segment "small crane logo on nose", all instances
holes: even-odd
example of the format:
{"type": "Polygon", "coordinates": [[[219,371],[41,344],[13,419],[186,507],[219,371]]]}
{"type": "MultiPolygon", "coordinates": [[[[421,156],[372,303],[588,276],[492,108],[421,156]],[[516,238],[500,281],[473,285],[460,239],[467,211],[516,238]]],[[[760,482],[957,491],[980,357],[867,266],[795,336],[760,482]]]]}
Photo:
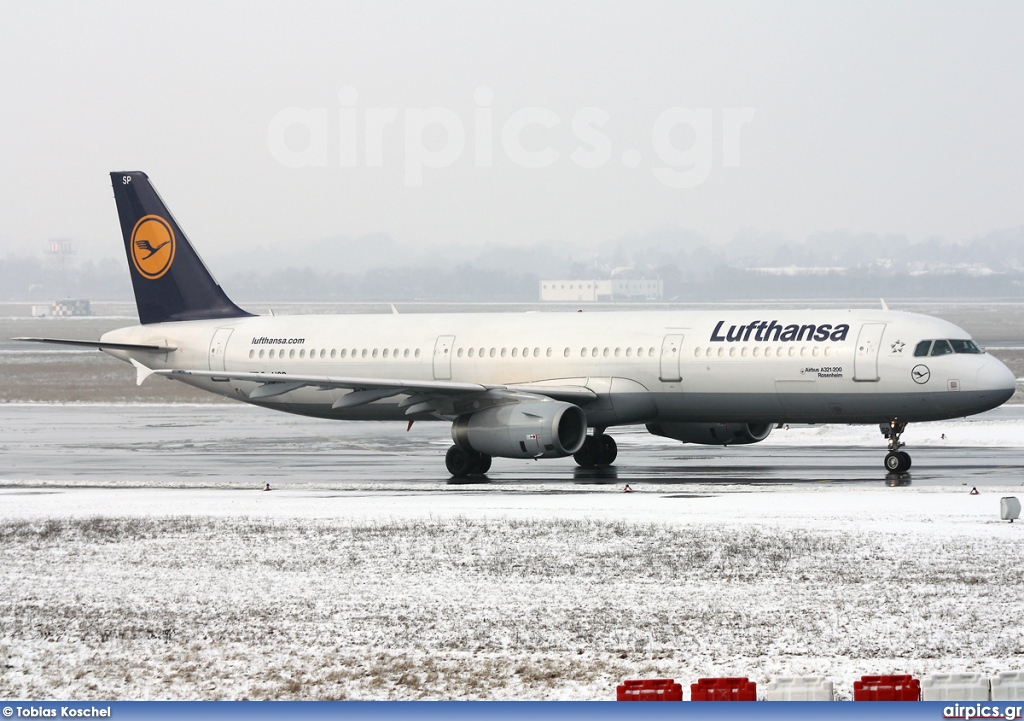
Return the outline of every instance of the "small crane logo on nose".
{"type": "Polygon", "coordinates": [[[930,371],[926,365],[917,365],[912,370],[912,378],[916,383],[921,384],[927,383],[930,378],[930,371]]]}

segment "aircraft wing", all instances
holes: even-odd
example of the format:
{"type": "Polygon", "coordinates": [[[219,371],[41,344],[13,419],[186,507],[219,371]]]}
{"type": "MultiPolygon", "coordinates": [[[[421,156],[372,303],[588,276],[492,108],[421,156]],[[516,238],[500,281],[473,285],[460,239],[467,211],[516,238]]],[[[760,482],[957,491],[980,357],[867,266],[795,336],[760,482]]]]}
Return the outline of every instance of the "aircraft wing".
{"type": "Polygon", "coordinates": [[[587,386],[575,385],[520,384],[495,385],[433,380],[411,380],[242,372],[201,371],[177,369],[153,370],[132,359],[138,373],[137,381],[139,385],[152,374],[175,379],[189,377],[228,381],[244,381],[261,384],[248,394],[250,400],[266,399],[305,387],[314,387],[321,390],[346,389],[354,392],[342,397],[334,404],[335,408],[355,406],[401,394],[410,396],[407,414],[421,411],[416,407],[439,399],[456,400],[464,397],[486,395],[493,398],[540,397],[580,404],[597,398],[597,394],[587,386]]]}

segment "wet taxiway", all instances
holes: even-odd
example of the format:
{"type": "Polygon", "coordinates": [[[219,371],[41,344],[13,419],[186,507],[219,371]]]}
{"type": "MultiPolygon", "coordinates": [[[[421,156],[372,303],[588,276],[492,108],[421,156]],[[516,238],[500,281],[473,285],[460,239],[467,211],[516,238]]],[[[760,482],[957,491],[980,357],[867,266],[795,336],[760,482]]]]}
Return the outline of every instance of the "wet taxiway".
{"type": "MultiPolygon", "coordinates": [[[[450,478],[444,469],[444,453],[451,442],[446,423],[417,423],[408,433],[403,423],[350,423],[303,418],[240,405],[58,405],[0,404],[0,486],[65,486],[252,488],[268,483],[276,487],[378,491],[422,491],[475,485],[479,490],[564,492],[594,486],[625,483],[667,493],[692,491],[696,486],[817,484],[840,483],[929,486],[1016,486],[1024,482],[1024,445],[909,447],[915,466],[901,477],[886,473],[881,464],[886,446],[880,434],[875,445],[790,444],[774,439],[763,444],[727,448],[687,445],[651,436],[641,427],[614,429],[620,455],[614,467],[596,470],[579,469],[571,459],[536,461],[497,459],[487,477],[460,482],[450,478]]],[[[979,421],[1016,423],[1024,419],[1024,407],[1010,406],[976,417],[979,421]]]]}

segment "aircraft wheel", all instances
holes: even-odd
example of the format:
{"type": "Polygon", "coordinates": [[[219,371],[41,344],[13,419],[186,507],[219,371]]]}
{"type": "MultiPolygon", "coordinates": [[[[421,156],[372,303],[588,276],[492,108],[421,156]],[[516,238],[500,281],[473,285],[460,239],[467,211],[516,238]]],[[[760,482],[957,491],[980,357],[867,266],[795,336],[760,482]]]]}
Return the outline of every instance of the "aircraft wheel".
{"type": "Polygon", "coordinates": [[[893,472],[900,472],[903,465],[903,461],[900,457],[899,453],[895,452],[890,452],[885,456],[884,463],[886,470],[893,472]]]}
{"type": "Polygon", "coordinates": [[[902,462],[901,472],[908,471],[912,465],[912,461],[910,456],[908,452],[903,451],[899,451],[898,454],[902,462]]]}
{"type": "Polygon", "coordinates": [[[614,439],[610,436],[603,434],[597,437],[599,451],[597,464],[605,466],[613,464],[617,456],[617,445],[614,439]]]}
{"type": "Polygon", "coordinates": [[[599,458],[599,448],[596,436],[587,436],[582,446],[573,456],[574,460],[579,466],[588,468],[593,467],[598,464],[599,458]]]}
{"type": "Polygon", "coordinates": [[[490,469],[492,461],[492,456],[485,454],[479,454],[477,458],[472,471],[470,472],[477,474],[486,474],[490,469]]]}
{"type": "Polygon", "coordinates": [[[447,469],[452,476],[459,478],[468,476],[473,470],[475,458],[467,451],[456,445],[452,445],[447,452],[445,461],[447,469]]]}

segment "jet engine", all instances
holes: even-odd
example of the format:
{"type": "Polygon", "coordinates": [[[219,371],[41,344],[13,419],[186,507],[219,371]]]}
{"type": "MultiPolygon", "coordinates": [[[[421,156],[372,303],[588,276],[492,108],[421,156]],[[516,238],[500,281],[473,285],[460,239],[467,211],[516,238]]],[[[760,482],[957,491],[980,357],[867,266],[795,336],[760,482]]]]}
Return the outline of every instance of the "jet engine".
{"type": "Polygon", "coordinates": [[[580,449],[586,438],[587,424],[586,415],[578,406],[558,401],[518,402],[489,408],[457,418],[452,427],[452,439],[461,448],[492,456],[511,458],[553,458],[571,455],[580,449]]]}
{"type": "Polygon", "coordinates": [[[646,426],[650,433],[688,443],[708,445],[739,445],[757,443],[767,438],[772,429],[772,424],[768,423],[653,423],[646,426]]]}

